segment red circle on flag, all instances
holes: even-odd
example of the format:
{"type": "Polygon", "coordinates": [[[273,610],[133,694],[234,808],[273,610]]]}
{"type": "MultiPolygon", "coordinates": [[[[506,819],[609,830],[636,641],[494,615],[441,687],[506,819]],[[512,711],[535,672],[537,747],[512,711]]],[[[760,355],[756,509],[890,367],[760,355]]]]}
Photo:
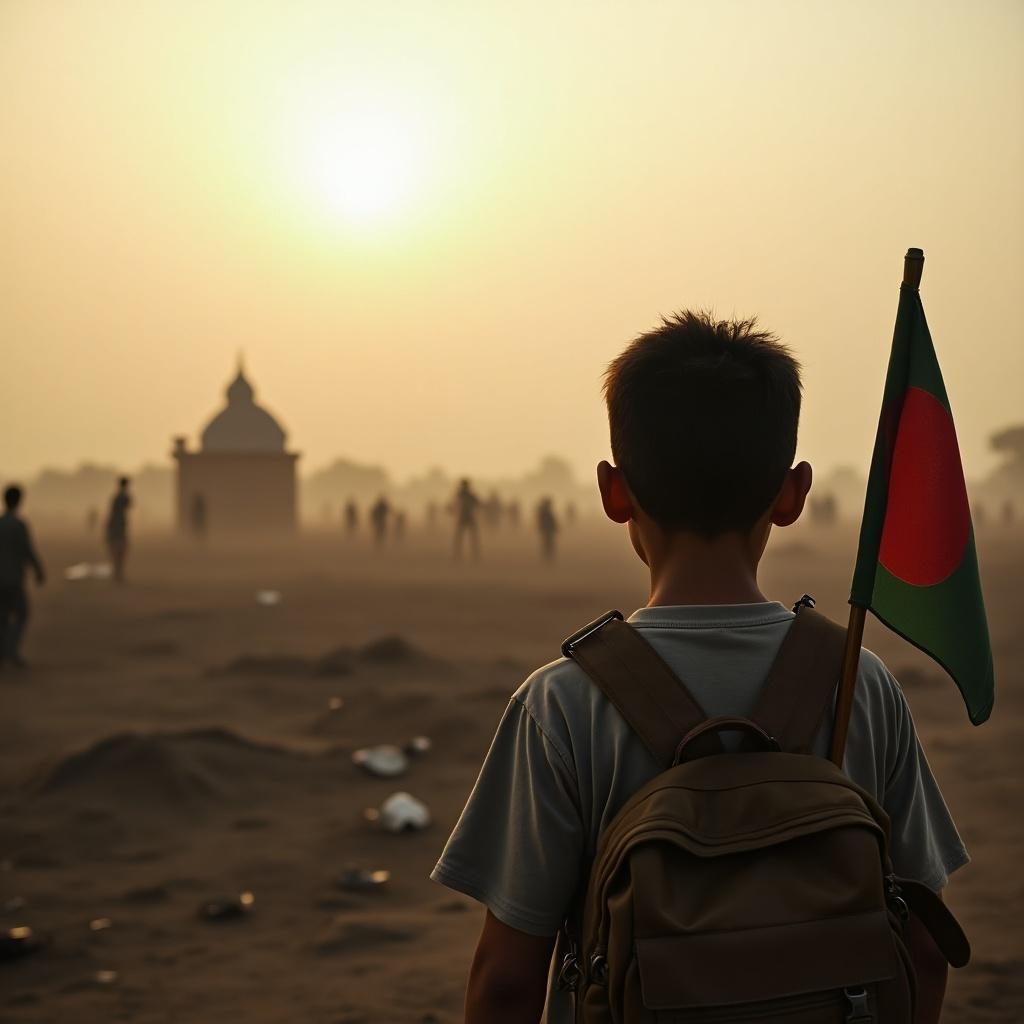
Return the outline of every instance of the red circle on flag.
{"type": "Polygon", "coordinates": [[[907,583],[918,586],[934,585],[947,578],[961,563],[970,535],[970,511],[953,420],[946,406],[927,391],[911,387],[906,392],[892,457],[886,515],[878,559],[890,573],[907,583]]]}

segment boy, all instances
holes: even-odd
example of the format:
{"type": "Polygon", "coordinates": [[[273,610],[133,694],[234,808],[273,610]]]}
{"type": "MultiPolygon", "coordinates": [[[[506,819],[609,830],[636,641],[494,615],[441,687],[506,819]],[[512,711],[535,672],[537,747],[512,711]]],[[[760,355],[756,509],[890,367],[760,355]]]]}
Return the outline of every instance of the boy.
{"type": "Polygon", "coordinates": [[[22,489],[12,484],[3,491],[4,511],[0,518],[0,664],[6,661],[19,668],[27,667],[20,653],[20,645],[29,610],[25,581],[25,570],[31,566],[39,585],[44,584],[45,576],[41,562],[36,553],[27,524],[17,513],[22,499],[22,489]]]}
{"type": "MultiPolygon", "coordinates": [[[[801,396],[799,366],[779,340],[750,321],[720,322],[707,313],[683,312],[632,343],[608,368],[605,385],[615,466],[601,462],[597,479],[606,515],[626,527],[634,549],[651,573],[649,603],[628,620],[688,686],[707,714],[748,716],[794,616],[784,605],[767,600],[758,587],[757,568],[772,526],[789,526],[799,517],[811,485],[811,467],[804,461],[793,467],[801,396]]],[[[536,671],[510,700],[471,796],[431,878],[482,901],[488,911],[468,982],[466,1024],[536,1024],[546,1003],[550,1024],[571,1021],[571,998],[548,982],[551,953],[571,896],[584,881],[602,833],[629,797],[661,770],[640,740],[576,663],[562,659],[536,671]]],[[[879,800],[892,819],[891,853],[897,873],[939,890],[968,858],[922,751],[901,689],[876,656],[863,652],[844,765],[845,772],[879,800]]],[[[908,942],[919,979],[917,1022],[937,1022],[947,966],[923,928],[912,918],[908,942]]],[[[819,733],[815,753],[827,757],[828,722],[819,733]]]]}

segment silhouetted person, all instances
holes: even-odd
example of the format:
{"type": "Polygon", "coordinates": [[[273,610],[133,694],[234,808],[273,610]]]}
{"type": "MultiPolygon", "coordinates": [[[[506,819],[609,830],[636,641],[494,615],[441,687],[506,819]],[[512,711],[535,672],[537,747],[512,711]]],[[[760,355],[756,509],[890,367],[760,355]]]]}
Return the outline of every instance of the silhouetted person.
{"type": "Polygon", "coordinates": [[[133,501],[128,491],[129,481],[128,477],[121,477],[119,481],[117,490],[111,501],[105,531],[107,545],[113,568],[113,576],[116,582],[124,582],[124,568],[128,547],[128,511],[133,501]]]}
{"type": "Polygon", "coordinates": [[[191,531],[195,539],[201,542],[205,540],[208,525],[206,501],[202,494],[197,493],[193,499],[190,514],[190,521],[191,531]]]}
{"type": "Polygon", "coordinates": [[[375,545],[382,546],[386,541],[391,510],[391,506],[386,497],[382,495],[374,504],[370,511],[370,517],[373,530],[375,545]]]}
{"type": "Polygon", "coordinates": [[[461,558],[465,539],[469,537],[473,558],[479,558],[480,552],[478,515],[482,500],[473,492],[469,479],[464,478],[460,482],[453,500],[453,509],[456,519],[454,545],[454,555],[456,559],[461,558]]]}
{"type": "Polygon", "coordinates": [[[22,498],[21,487],[10,486],[3,492],[4,511],[0,518],[0,664],[7,661],[18,667],[26,666],[20,654],[20,645],[29,612],[29,606],[25,582],[25,569],[31,567],[40,586],[44,583],[45,575],[42,565],[35,551],[27,523],[16,514],[22,498]]]}
{"type": "Polygon", "coordinates": [[[99,522],[99,511],[95,506],[89,508],[86,518],[86,522],[87,532],[91,535],[95,535],[99,522]]]}
{"type": "Polygon", "coordinates": [[[406,514],[404,510],[397,510],[394,516],[394,538],[396,542],[401,542],[404,538],[407,522],[406,514]]]}
{"type": "Polygon", "coordinates": [[[350,537],[354,536],[358,529],[359,516],[358,507],[354,500],[350,499],[344,507],[343,514],[344,525],[346,534],[350,537]]]}
{"type": "Polygon", "coordinates": [[[491,492],[488,498],[482,503],[482,517],[485,524],[488,528],[493,530],[500,527],[504,510],[502,500],[496,490],[491,492]]]}
{"type": "Polygon", "coordinates": [[[553,560],[556,552],[556,539],[559,527],[552,500],[548,497],[544,497],[538,504],[536,511],[536,526],[541,539],[541,545],[542,557],[547,561],[553,560]]]}

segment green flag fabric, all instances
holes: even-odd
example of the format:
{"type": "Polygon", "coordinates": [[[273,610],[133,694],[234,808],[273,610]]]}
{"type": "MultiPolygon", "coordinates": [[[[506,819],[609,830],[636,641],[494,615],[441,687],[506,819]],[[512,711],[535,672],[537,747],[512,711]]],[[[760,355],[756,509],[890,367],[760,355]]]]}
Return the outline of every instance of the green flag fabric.
{"type": "Polygon", "coordinates": [[[890,360],[870,472],[850,603],[869,608],[883,623],[936,660],[955,681],[965,701],[971,722],[977,726],[989,717],[994,701],[993,661],[980,582],[970,508],[952,415],[917,287],[904,284],[901,291],[890,360]]]}

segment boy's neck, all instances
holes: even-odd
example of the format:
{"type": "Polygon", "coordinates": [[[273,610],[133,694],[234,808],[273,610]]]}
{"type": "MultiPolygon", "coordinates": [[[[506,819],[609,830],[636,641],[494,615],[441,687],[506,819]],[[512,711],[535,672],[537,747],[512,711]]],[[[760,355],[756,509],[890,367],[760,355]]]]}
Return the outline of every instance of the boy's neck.
{"type": "Polygon", "coordinates": [[[757,579],[757,565],[764,546],[748,537],[735,534],[721,535],[711,540],[688,533],[675,533],[645,548],[651,579],[651,590],[647,606],[743,604],[764,602],[768,600],[760,590],[757,579]]]}

